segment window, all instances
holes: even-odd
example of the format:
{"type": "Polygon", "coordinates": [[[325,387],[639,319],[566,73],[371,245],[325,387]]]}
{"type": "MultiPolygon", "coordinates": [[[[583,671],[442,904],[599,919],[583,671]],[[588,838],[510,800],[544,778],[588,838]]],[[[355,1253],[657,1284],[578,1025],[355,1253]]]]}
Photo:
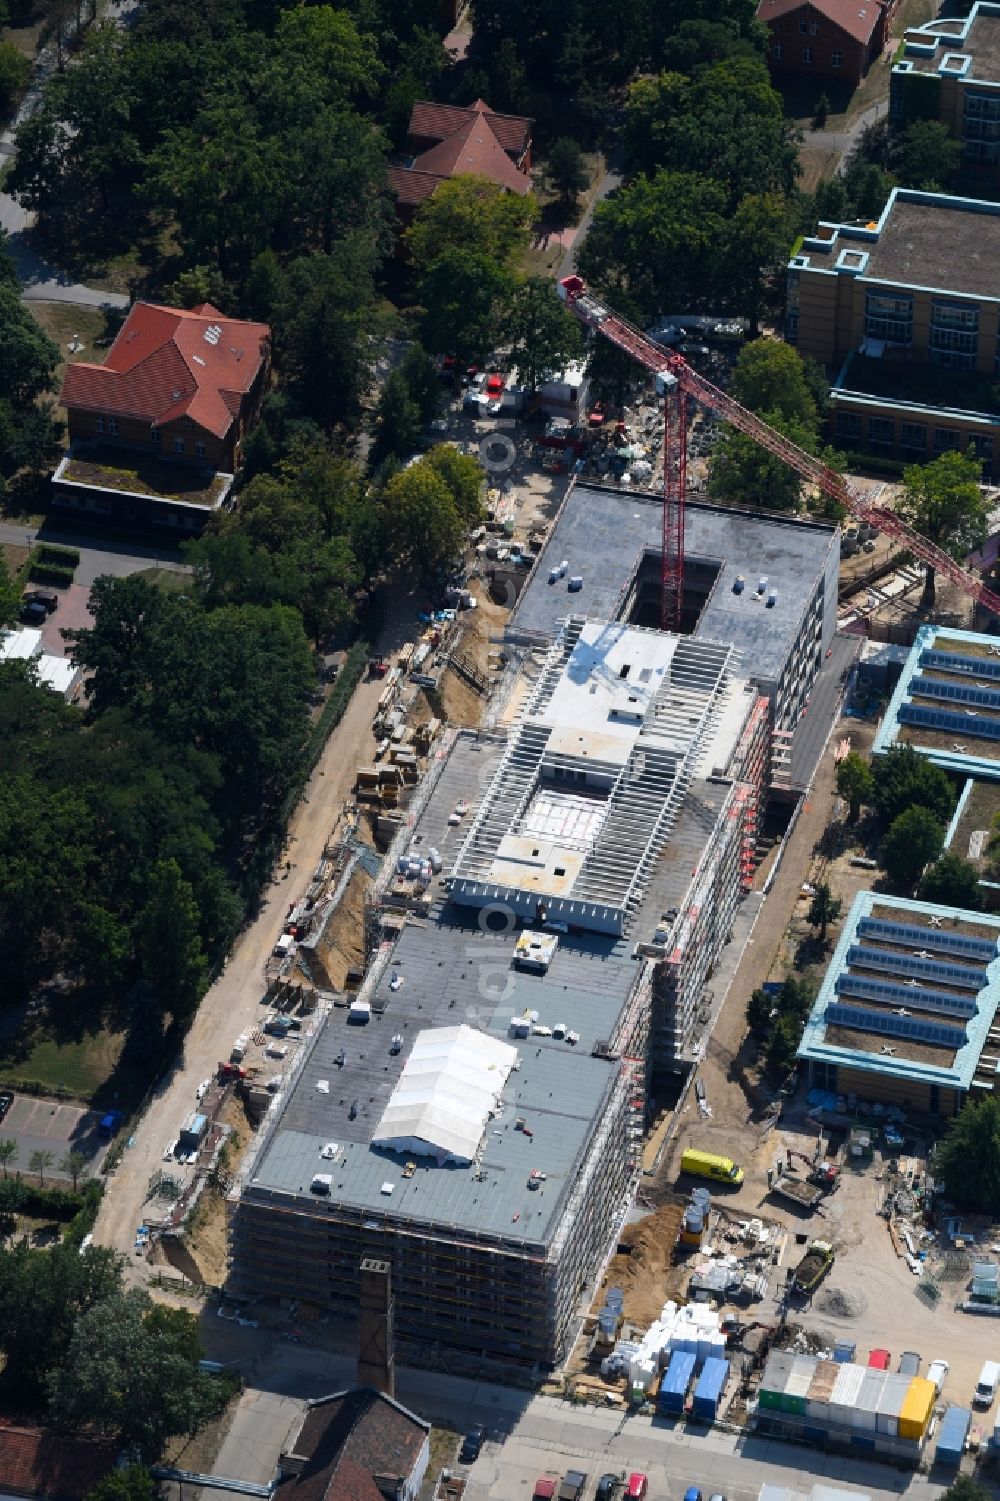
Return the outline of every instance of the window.
{"type": "Polygon", "coordinates": [[[783,43],[779,41],[774,43],[772,50],[773,56],[779,62],[783,57],[783,43]]]}
{"type": "Polygon", "coordinates": [[[836,412],[836,435],[838,439],[852,440],[860,438],[860,414],[849,412],[836,412]]]}
{"type": "Polygon", "coordinates": [[[834,49],[831,54],[831,68],[840,68],[842,64],[842,54],[840,50],[834,49]]]}
{"type": "Polygon", "coordinates": [[[161,441],[161,433],[159,428],[154,425],[151,429],[151,440],[155,445],[159,445],[161,441]]]}
{"type": "Polygon", "coordinates": [[[979,307],[947,302],[934,301],[932,305],[932,327],[939,329],[951,329],[969,332],[977,332],[979,324],[979,307]]]}
{"type": "Polygon", "coordinates": [[[803,48],[802,54],[803,62],[807,64],[813,62],[813,49],[807,46],[803,48]]]}
{"type": "Polygon", "coordinates": [[[195,452],[197,457],[204,458],[206,453],[205,445],[201,442],[196,442],[195,447],[195,452]]]}
{"type": "Polygon", "coordinates": [[[871,417],[869,421],[869,441],[871,445],[883,448],[891,448],[895,439],[895,425],[892,418],[871,417]]]}
{"type": "Polygon", "coordinates": [[[103,415],[97,415],[95,421],[95,428],[98,433],[104,433],[105,429],[105,420],[103,415]]]}
{"type": "Polygon", "coordinates": [[[975,356],[971,351],[941,350],[933,342],[929,354],[929,363],[936,366],[953,369],[970,370],[974,367],[975,356]]]}
{"type": "Polygon", "coordinates": [[[901,427],[901,448],[908,454],[925,454],[927,443],[927,430],[925,424],[903,421],[901,427]]]}
{"type": "Polygon", "coordinates": [[[108,430],[111,435],[118,435],[118,422],[116,416],[111,416],[108,420],[108,430]]]}
{"type": "Polygon", "coordinates": [[[983,141],[966,141],[964,153],[967,159],[973,161],[996,161],[998,157],[998,143],[983,141]]]}
{"type": "Polygon", "coordinates": [[[912,340],[912,298],[868,293],[866,299],[866,315],[865,332],[868,337],[880,339],[897,344],[910,344],[912,340]]]}
{"type": "Polygon", "coordinates": [[[816,1088],[826,1091],[836,1092],[838,1088],[838,1068],[837,1064],[813,1061],[811,1065],[812,1083],[816,1088]]]}
{"type": "Polygon", "coordinates": [[[785,336],[788,343],[793,344],[797,343],[799,328],[799,311],[797,309],[787,311],[786,318],[785,336]]]}
{"type": "Polygon", "coordinates": [[[806,34],[807,30],[807,22],[805,18],[801,18],[799,22],[799,30],[801,34],[806,34]]]}
{"type": "Polygon", "coordinates": [[[974,118],[995,121],[1000,121],[1000,98],[975,95],[967,93],[965,97],[965,116],[967,120],[974,118]]]}
{"type": "Polygon", "coordinates": [[[809,25],[809,31],[810,35],[816,36],[818,33],[818,23],[812,20],[809,25]]]}
{"type": "Polygon", "coordinates": [[[176,453],[183,453],[185,448],[185,442],[183,438],[175,438],[173,446],[176,453]]]}
{"type": "Polygon", "coordinates": [[[935,428],[934,433],[934,449],[936,454],[958,450],[960,446],[960,435],[958,431],[949,429],[935,428]]]}

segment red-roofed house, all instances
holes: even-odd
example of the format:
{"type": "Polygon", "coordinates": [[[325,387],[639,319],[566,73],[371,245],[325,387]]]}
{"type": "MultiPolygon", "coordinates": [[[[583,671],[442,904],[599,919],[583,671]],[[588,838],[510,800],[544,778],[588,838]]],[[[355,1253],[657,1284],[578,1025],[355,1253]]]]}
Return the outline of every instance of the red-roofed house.
{"type": "Polygon", "coordinates": [[[115,1447],[106,1443],[97,1443],[33,1428],[0,1427],[0,1495],[43,1499],[47,1501],[79,1501],[114,1467],[115,1447]]]}
{"type": "Polygon", "coordinates": [[[393,1399],[370,1388],[360,1388],[310,1402],[297,1433],[289,1439],[289,1448],[280,1458],[275,1501],[415,1501],[424,1479],[430,1456],[430,1425],[393,1399]]]}
{"type": "Polygon", "coordinates": [[[240,465],[244,437],[258,417],[270,370],[270,329],[264,324],[228,319],[207,302],[189,311],[139,302],[132,307],[103,364],[81,362],[68,366],[60,399],[67,410],[71,451],[54,475],[55,503],[128,522],[152,522],[198,529],[207,511],[221,504],[240,465]]]}
{"type": "Polygon", "coordinates": [[[398,215],[407,224],[420,203],[432,194],[441,182],[459,175],[481,176],[509,191],[524,196],[531,190],[531,121],[526,118],[493,113],[483,100],[477,100],[469,109],[418,101],[413,107],[409,128],[410,146],[414,154],[409,165],[389,167],[389,184],[395,195],[398,215]]]}
{"type": "Polygon", "coordinates": [[[769,66],[776,76],[814,77],[853,88],[860,82],[885,45],[889,8],[879,0],[759,0],[757,19],[767,25],[770,33],[769,66]]]}

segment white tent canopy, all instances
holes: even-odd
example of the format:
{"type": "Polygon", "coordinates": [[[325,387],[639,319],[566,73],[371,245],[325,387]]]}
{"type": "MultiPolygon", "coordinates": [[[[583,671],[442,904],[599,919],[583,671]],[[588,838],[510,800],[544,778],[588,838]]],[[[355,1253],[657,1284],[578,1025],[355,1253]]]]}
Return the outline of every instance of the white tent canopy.
{"type": "Polygon", "coordinates": [[[373,1137],[373,1144],[420,1156],[433,1156],[440,1162],[471,1163],[481,1140],[488,1116],[498,1100],[517,1057],[517,1049],[466,1025],[421,1030],[373,1137]]]}

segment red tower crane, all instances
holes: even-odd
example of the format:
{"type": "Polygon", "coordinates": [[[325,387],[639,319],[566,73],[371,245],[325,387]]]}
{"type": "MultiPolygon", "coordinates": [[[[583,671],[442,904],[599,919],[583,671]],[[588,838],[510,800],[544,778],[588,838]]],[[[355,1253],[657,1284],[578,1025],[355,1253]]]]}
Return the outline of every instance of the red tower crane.
{"type": "Polygon", "coordinates": [[[665,396],[661,625],[667,631],[680,627],[684,571],[684,513],[686,494],[687,399],[696,400],[778,457],[823,493],[843,504],[851,514],[896,540],[923,563],[945,576],[999,618],[1000,597],[942,549],[909,527],[892,510],[872,503],[864,493],[851,487],[841,475],[782,435],[694,370],[678,353],[665,349],[588,293],[582,278],[573,275],[558,282],[558,293],[581,323],[611,341],[654,375],[658,391],[665,396]]]}

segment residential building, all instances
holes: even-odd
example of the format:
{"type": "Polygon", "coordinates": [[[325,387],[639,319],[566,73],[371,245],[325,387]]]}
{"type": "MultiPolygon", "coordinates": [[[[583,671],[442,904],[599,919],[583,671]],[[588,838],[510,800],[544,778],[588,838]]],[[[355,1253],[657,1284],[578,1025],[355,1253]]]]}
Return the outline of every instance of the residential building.
{"type": "Polygon", "coordinates": [[[881,0],[760,0],[756,18],[767,26],[769,33],[768,64],[776,78],[817,79],[854,88],[861,82],[873,62],[879,57],[886,40],[889,9],[881,0]]]}
{"type": "Polygon", "coordinates": [[[936,20],[906,31],[901,56],[894,62],[890,79],[890,116],[901,125],[912,119],[936,118],[946,125],[953,138],[962,142],[965,161],[995,176],[1000,156],[1000,5],[994,0],[977,0],[967,16],[936,20]]]}
{"type": "Polygon", "coordinates": [[[278,1480],[273,1492],[277,1501],[416,1501],[429,1465],[431,1425],[391,1398],[369,1388],[361,1388],[310,1401],[278,1462],[278,1480]]]}
{"type": "Polygon", "coordinates": [[[813,1088],[942,1118],[954,1116],[968,1097],[992,1091],[1000,1062],[995,1020],[1000,998],[1000,917],[863,891],[854,899],[797,1051],[813,1088]]]}
{"type": "Polygon", "coordinates": [[[103,364],[80,362],[68,366],[60,399],[67,410],[70,450],[54,475],[54,505],[129,524],[153,524],[191,531],[200,529],[210,511],[224,505],[240,463],[245,436],[258,417],[270,372],[270,330],[265,324],[229,319],[208,303],[188,311],[139,302],[132,307],[103,364]]]}
{"type": "Polygon", "coordinates": [[[497,114],[481,98],[467,108],[418,101],[413,107],[409,128],[410,155],[404,163],[389,167],[389,186],[395,197],[398,217],[402,225],[410,223],[416,210],[444,181],[463,174],[484,177],[507,191],[523,196],[531,191],[531,119],[497,114]]]}
{"type": "Polygon", "coordinates": [[[818,360],[835,374],[831,394],[831,434],[838,447],[922,463],[952,449],[974,449],[988,477],[1000,466],[1000,406],[996,379],[1000,366],[1000,203],[894,188],[878,221],[866,224],[821,223],[789,262],[786,337],[804,355],[818,360]]]}
{"type": "Polygon", "coordinates": [[[12,1426],[0,1426],[0,1496],[32,1498],[41,1501],[81,1501],[114,1467],[116,1455],[114,1446],[106,1442],[97,1442],[40,1428],[12,1426]]]}

